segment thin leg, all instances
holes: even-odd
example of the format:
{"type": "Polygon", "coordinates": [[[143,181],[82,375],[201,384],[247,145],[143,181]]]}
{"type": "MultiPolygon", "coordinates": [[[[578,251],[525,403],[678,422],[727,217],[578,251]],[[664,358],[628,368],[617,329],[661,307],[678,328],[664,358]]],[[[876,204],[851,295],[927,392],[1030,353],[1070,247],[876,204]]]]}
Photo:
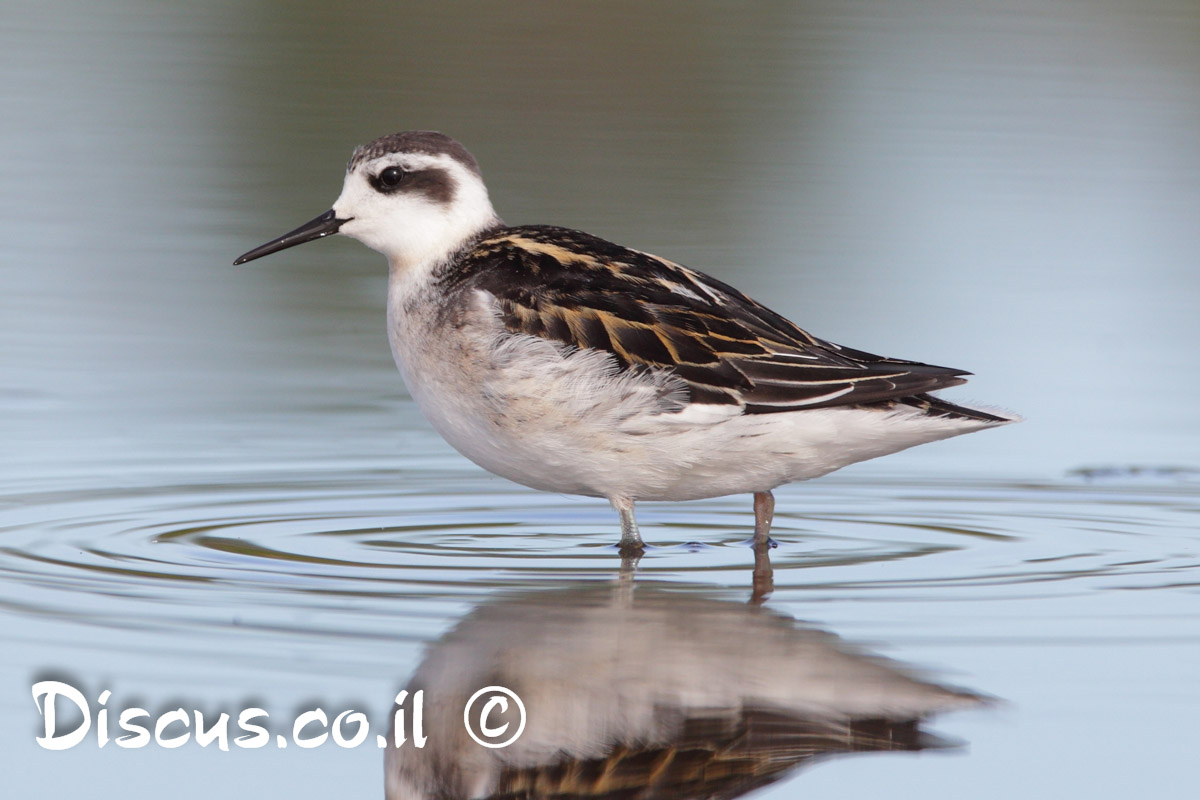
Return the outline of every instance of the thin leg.
{"type": "Polygon", "coordinates": [[[770,542],[769,534],[772,523],[775,503],[773,495],[770,491],[754,493],[755,530],[754,539],[755,544],[766,544],[770,542]]]}
{"type": "Polygon", "coordinates": [[[627,498],[610,498],[610,502],[620,515],[622,536],[618,546],[622,553],[639,554],[644,550],[644,543],[640,535],[634,514],[634,500],[627,498]]]}

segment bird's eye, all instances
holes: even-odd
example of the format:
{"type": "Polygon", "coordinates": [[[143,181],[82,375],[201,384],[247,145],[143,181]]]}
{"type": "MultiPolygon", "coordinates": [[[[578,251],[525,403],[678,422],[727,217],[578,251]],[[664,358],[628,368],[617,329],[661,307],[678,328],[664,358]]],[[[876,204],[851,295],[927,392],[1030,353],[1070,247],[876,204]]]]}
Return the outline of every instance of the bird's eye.
{"type": "Polygon", "coordinates": [[[403,179],[405,174],[403,170],[396,166],[392,166],[385,169],[379,173],[378,180],[381,186],[386,189],[393,189],[397,187],[403,179]]]}

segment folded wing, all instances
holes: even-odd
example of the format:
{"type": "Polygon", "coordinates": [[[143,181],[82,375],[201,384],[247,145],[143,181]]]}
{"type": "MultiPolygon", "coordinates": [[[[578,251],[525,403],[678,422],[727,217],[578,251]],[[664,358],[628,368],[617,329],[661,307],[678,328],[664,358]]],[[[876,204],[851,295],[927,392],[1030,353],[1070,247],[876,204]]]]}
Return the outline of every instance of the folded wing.
{"type": "Polygon", "coordinates": [[[622,369],[670,369],[687,383],[692,403],[737,404],[750,414],[887,402],[963,383],[965,371],[873,355],[820,340],[728,285],[686,267],[576,231],[545,226],[505,228],[477,244],[455,281],[495,296],[503,322],[509,331],[542,337],[579,348],[596,348],[612,354],[622,369]]]}

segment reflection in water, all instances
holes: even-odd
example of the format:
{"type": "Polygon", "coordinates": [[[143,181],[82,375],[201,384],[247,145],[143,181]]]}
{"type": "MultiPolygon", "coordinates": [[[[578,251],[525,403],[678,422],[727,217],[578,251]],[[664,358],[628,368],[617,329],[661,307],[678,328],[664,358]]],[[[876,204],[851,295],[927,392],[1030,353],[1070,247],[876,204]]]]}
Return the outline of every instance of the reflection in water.
{"type": "MultiPolygon", "coordinates": [[[[719,600],[664,585],[635,584],[626,572],[615,585],[596,585],[524,594],[477,608],[429,650],[406,689],[424,691],[424,748],[411,741],[387,751],[386,790],[389,800],[416,798],[735,797],[772,782],[819,756],[850,752],[918,750],[941,744],[921,732],[921,721],[936,712],[979,705],[981,696],[931,683],[887,660],[862,651],[835,636],[758,605],[719,600]],[[518,740],[504,749],[488,749],[471,740],[464,726],[463,710],[476,690],[495,685],[506,687],[523,699],[527,726],[518,740]]],[[[514,704],[487,719],[493,729],[509,722],[515,731],[520,720],[514,704]]]]}

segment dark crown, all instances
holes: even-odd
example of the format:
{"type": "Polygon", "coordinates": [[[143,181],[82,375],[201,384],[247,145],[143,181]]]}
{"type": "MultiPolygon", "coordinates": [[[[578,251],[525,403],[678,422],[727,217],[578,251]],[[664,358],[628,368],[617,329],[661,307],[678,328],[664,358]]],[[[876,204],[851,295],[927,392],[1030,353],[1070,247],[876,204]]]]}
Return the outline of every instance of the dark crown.
{"type": "Polygon", "coordinates": [[[356,148],[347,166],[347,171],[351,171],[361,163],[393,153],[410,153],[414,152],[432,155],[445,154],[462,164],[477,176],[481,176],[481,172],[475,159],[468,150],[455,140],[439,132],[431,131],[406,131],[381,137],[370,143],[356,148]]]}

